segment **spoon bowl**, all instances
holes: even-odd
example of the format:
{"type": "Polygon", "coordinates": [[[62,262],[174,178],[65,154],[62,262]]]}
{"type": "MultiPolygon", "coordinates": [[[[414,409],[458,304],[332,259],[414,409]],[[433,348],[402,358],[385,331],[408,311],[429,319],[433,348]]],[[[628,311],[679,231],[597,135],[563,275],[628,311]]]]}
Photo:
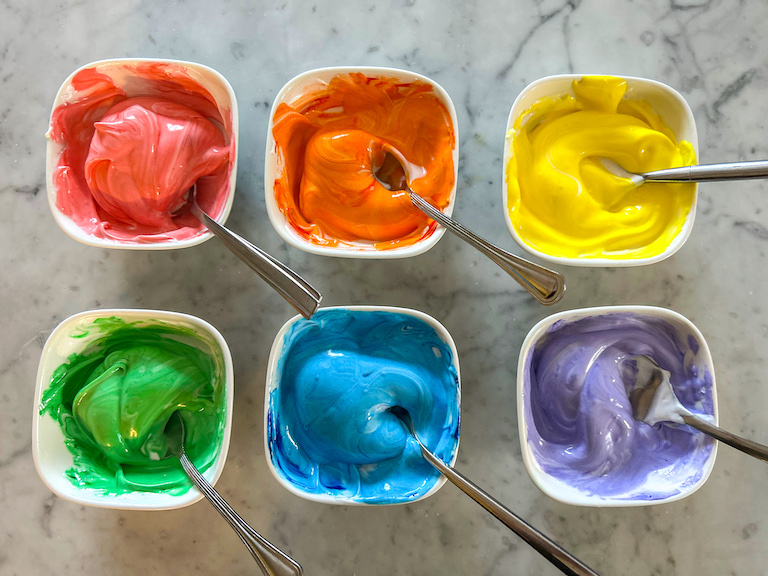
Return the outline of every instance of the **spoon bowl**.
{"type": "Polygon", "coordinates": [[[565,281],[562,275],[557,272],[525,260],[496,246],[472,232],[433,206],[409,187],[408,180],[409,172],[403,167],[408,165],[404,158],[399,158],[395,151],[387,151],[380,165],[374,169],[374,178],[391,191],[402,191],[407,193],[413,206],[458,236],[484,254],[511,276],[539,302],[545,305],[551,305],[561,300],[565,290],[565,281]]]}
{"type": "Polygon", "coordinates": [[[676,396],[670,381],[670,373],[662,368],[650,357],[646,355],[638,355],[625,360],[623,368],[635,369],[634,381],[629,394],[630,403],[632,407],[634,419],[653,425],[662,422],[671,422],[684,423],[681,414],[688,412],[676,396]]]}
{"type": "Polygon", "coordinates": [[[768,447],[726,431],[696,415],[682,405],[675,393],[670,380],[670,373],[659,366],[653,358],[645,355],[637,355],[624,360],[625,366],[634,369],[634,382],[631,377],[629,398],[633,411],[633,417],[650,425],[675,423],[687,425],[756,458],[768,462],[768,447]]]}

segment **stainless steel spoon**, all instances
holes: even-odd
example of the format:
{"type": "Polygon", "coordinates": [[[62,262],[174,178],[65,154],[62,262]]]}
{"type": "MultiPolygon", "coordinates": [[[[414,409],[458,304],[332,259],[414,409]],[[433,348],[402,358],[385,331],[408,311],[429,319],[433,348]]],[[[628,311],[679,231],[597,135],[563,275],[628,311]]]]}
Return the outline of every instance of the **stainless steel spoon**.
{"type": "Polygon", "coordinates": [[[746,439],[726,431],[695,415],[682,405],[675,394],[670,381],[670,373],[662,368],[650,356],[640,355],[623,360],[636,366],[635,380],[631,387],[629,398],[633,411],[633,417],[650,425],[673,422],[688,425],[710,436],[758,459],[768,462],[768,446],[746,439]]]}
{"type": "Polygon", "coordinates": [[[607,158],[598,158],[609,172],[618,177],[630,179],[637,186],[650,182],[705,182],[759,179],[768,178],[768,161],[752,161],[698,165],[666,169],[637,174],[629,172],[614,161],[607,158]]]}
{"type": "Polygon", "coordinates": [[[262,250],[218,223],[202,210],[196,201],[196,183],[190,192],[188,200],[191,213],[211,232],[224,243],[227,248],[254,271],[305,317],[309,318],[316,312],[322,297],[318,291],[295,272],[262,250]]]}
{"type": "Polygon", "coordinates": [[[407,191],[413,205],[425,214],[470,244],[493,261],[512,277],[542,304],[547,305],[554,304],[562,298],[565,290],[565,282],[563,276],[559,273],[528,261],[498,247],[475,234],[431,205],[426,200],[410,189],[406,173],[400,160],[391,153],[387,152],[382,163],[374,172],[375,178],[388,189],[394,191],[407,191]]]}
{"type": "Polygon", "coordinates": [[[166,428],[166,434],[168,438],[168,455],[177,457],[187,475],[200,492],[205,496],[236,532],[251,554],[265,576],[302,576],[304,571],[298,563],[273,545],[247,524],[229,505],[200,473],[189,458],[184,449],[185,439],[185,433],[184,422],[177,410],[172,415],[166,428]]]}
{"type": "Polygon", "coordinates": [[[396,405],[390,409],[393,414],[402,420],[411,436],[415,439],[420,448],[422,456],[435,468],[449,480],[524,540],[564,573],[573,576],[597,576],[598,573],[568,552],[506,507],[454,469],[443,462],[422,444],[416,433],[414,424],[407,410],[396,405]]]}

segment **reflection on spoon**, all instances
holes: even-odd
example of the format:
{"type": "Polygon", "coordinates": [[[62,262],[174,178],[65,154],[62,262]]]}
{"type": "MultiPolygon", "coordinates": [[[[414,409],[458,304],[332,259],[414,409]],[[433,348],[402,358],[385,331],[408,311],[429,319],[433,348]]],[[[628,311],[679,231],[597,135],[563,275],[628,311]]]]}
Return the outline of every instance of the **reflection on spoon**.
{"type": "Polygon", "coordinates": [[[320,293],[305,280],[292,270],[262,250],[218,223],[202,210],[196,200],[196,184],[190,192],[188,200],[190,211],[205,227],[224,243],[227,248],[254,271],[304,316],[307,320],[316,312],[322,297],[320,293]]]}
{"type": "Polygon", "coordinates": [[[390,410],[393,414],[402,420],[408,432],[416,441],[424,458],[428,462],[449,480],[518,535],[564,573],[574,576],[598,576],[598,573],[579,560],[473,483],[457,471],[443,462],[423,445],[417,436],[414,424],[407,410],[399,406],[394,406],[390,410]]]}
{"type": "Polygon", "coordinates": [[[423,198],[410,189],[404,164],[410,166],[404,158],[398,158],[395,151],[386,153],[381,165],[374,170],[374,176],[383,185],[391,191],[403,191],[407,192],[413,205],[425,214],[458,236],[484,254],[511,276],[543,305],[553,305],[562,298],[565,290],[565,282],[563,276],[559,273],[523,259],[494,245],[475,234],[431,205],[423,198]]]}
{"type": "Polygon", "coordinates": [[[166,458],[175,457],[179,459],[183,469],[198,490],[205,496],[236,532],[241,540],[246,546],[265,576],[302,576],[304,570],[297,562],[276,547],[257,532],[239,516],[200,473],[189,458],[185,450],[185,428],[183,418],[178,410],[171,415],[165,430],[168,441],[168,445],[166,458]]]}
{"type": "Polygon", "coordinates": [[[608,171],[615,176],[628,179],[637,187],[647,182],[696,182],[729,181],[768,178],[768,161],[754,161],[697,165],[659,170],[638,174],[629,172],[613,160],[600,156],[599,160],[608,171]]]}
{"type": "Polygon", "coordinates": [[[663,369],[650,356],[641,355],[631,357],[624,361],[635,368],[634,378],[629,396],[634,418],[650,425],[661,423],[684,423],[710,436],[756,458],[768,462],[768,446],[743,438],[722,429],[694,414],[684,407],[677,397],[670,381],[670,372],[663,369]]]}

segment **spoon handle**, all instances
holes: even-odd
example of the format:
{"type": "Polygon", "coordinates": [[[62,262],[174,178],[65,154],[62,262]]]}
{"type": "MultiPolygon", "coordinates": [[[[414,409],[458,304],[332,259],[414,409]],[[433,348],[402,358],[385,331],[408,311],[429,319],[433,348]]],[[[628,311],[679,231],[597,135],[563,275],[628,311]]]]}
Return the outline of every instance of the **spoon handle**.
{"type": "Polygon", "coordinates": [[[768,446],[749,440],[729,432],[692,414],[682,413],[681,415],[684,422],[690,426],[702,432],[747,454],[763,461],[768,462],[768,446]]]}
{"type": "Polygon", "coordinates": [[[305,280],[292,270],[262,250],[238,235],[219,224],[203,211],[196,202],[191,202],[191,212],[197,218],[241,260],[252,269],[306,318],[310,318],[316,311],[322,298],[321,294],[305,280]]]}
{"type": "Polygon", "coordinates": [[[542,304],[547,305],[554,304],[562,298],[565,290],[565,282],[563,276],[559,273],[523,259],[496,246],[475,234],[431,205],[419,195],[411,191],[410,198],[413,204],[420,210],[428,216],[473,246],[497,264],[542,304]]]}
{"type": "Polygon", "coordinates": [[[741,180],[768,178],[768,160],[754,161],[699,165],[659,170],[645,173],[641,175],[645,181],[666,182],[703,182],[741,180]]]}
{"type": "Polygon", "coordinates": [[[303,570],[299,564],[273,545],[245,522],[229,505],[200,473],[188,457],[184,450],[179,456],[182,467],[190,479],[200,492],[205,496],[236,532],[260,567],[264,576],[303,576],[303,570]]]}
{"type": "Polygon", "coordinates": [[[524,540],[564,573],[573,576],[598,576],[597,572],[592,569],[528,523],[454,469],[446,465],[419,442],[423,457],[449,480],[524,540]]]}

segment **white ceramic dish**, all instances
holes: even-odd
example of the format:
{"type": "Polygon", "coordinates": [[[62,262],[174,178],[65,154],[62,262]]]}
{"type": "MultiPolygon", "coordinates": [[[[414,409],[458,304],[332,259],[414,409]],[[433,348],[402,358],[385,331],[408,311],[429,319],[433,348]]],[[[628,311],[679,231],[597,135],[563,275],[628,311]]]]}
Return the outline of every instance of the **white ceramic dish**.
{"type": "MultiPolygon", "coordinates": [[[[531,329],[523,343],[519,358],[517,374],[517,401],[519,434],[524,464],[529,475],[538,488],[550,497],[563,503],[584,506],[611,507],[630,507],[670,503],[688,496],[697,490],[706,482],[713,468],[717,452],[717,442],[713,443],[708,459],[704,463],[698,480],[683,487],[679,493],[669,497],[652,500],[630,500],[621,496],[609,497],[588,494],[544,471],[539,464],[529,444],[526,411],[530,398],[525,386],[531,353],[534,347],[556,322],[564,321],[568,323],[587,317],[628,313],[661,318],[676,328],[679,334],[693,337],[700,346],[692,361],[699,369],[701,375],[705,370],[709,371],[712,381],[712,395],[714,423],[718,422],[717,394],[714,369],[711,354],[704,337],[692,322],[680,314],[668,309],[649,306],[606,306],[566,311],[552,315],[542,320],[531,329]]],[[[678,484],[668,486],[677,488],[678,484]]]]}
{"type": "MultiPolygon", "coordinates": [[[[416,499],[410,501],[391,504],[371,504],[329,495],[306,492],[287,479],[274,464],[270,444],[270,436],[269,432],[271,393],[279,388],[281,379],[281,369],[280,362],[284,352],[284,341],[287,333],[296,322],[303,320],[301,316],[297,315],[284,324],[277,334],[272,346],[268,362],[265,396],[264,429],[264,450],[269,469],[277,481],[291,493],[308,500],[329,504],[360,506],[374,506],[407,504],[423,500],[438,491],[444,484],[446,480],[441,474],[435,484],[428,492],[416,499]]],[[[457,404],[459,433],[452,460],[449,464],[454,465],[458,455],[460,439],[461,386],[458,353],[453,339],[447,329],[434,318],[418,310],[386,306],[339,306],[326,308],[321,310],[378,311],[408,315],[418,319],[432,327],[440,338],[451,349],[457,381],[457,404]]]]}
{"type": "MultiPolygon", "coordinates": [[[[119,86],[126,90],[128,96],[133,96],[130,86],[130,78],[121,67],[145,63],[163,63],[183,68],[194,80],[207,89],[216,102],[220,114],[225,118],[231,113],[231,139],[234,144],[234,160],[232,164],[226,202],[217,222],[224,224],[229,216],[234,198],[239,148],[238,128],[239,124],[237,103],[234,91],[228,81],[217,71],[201,64],[176,60],[144,58],[140,59],[128,58],[120,58],[97,61],[83,66],[74,71],[62,84],[54,101],[51,114],[61,104],[71,100],[77,95],[71,83],[75,75],[85,69],[98,68],[98,72],[110,77],[119,86]]],[[[136,250],[164,250],[190,247],[200,244],[213,236],[207,229],[197,236],[183,240],[142,243],[133,243],[90,235],[56,206],[56,188],[52,178],[62,149],[61,145],[47,138],[46,157],[46,184],[49,206],[56,222],[67,235],[76,240],[87,245],[105,248],[136,250]]]]}
{"type": "Polygon", "coordinates": [[[222,335],[212,326],[203,320],[187,314],[163,311],[130,309],[107,309],[82,312],[74,315],[61,322],[51,334],[44,346],[37,375],[34,404],[32,440],[34,462],[39,475],[48,488],[59,497],[84,505],[106,508],[140,510],[163,510],[185,507],[202,499],[203,495],[193,486],[187,493],[177,496],[147,492],[133,492],[120,495],[111,495],[95,489],[78,487],[72,484],[64,473],[73,466],[73,457],[64,443],[64,436],[58,423],[48,414],[40,414],[39,409],[43,392],[48,388],[54,370],[68,359],[69,355],[82,351],[98,334],[82,337],[82,327],[91,327],[95,319],[116,316],[127,321],[154,321],[192,329],[200,335],[200,340],[189,341],[204,350],[213,351],[222,363],[220,367],[225,386],[226,418],[221,447],[213,464],[203,475],[212,485],[217,482],[221,474],[226,460],[231,433],[234,390],[234,374],[230,350],[222,335]],[[73,333],[80,337],[70,337],[73,333]]]}
{"type": "MultiPolygon", "coordinates": [[[[509,210],[506,168],[512,155],[511,145],[515,121],[539,99],[549,97],[569,94],[573,96],[572,82],[588,74],[564,74],[541,78],[528,85],[517,97],[510,111],[505,136],[502,172],[502,204],[507,227],[514,240],[526,251],[543,260],[563,265],[587,267],[626,267],[650,264],[664,260],[680,249],[690,235],[694,223],[698,189],[694,190],[694,198],[689,213],[681,230],[664,252],[653,257],[620,259],[602,258],[570,258],[549,255],[530,246],[519,236],[512,223],[509,210]]],[[[694,117],[689,105],[679,93],[669,86],[660,82],[643,78],[621,76],[628,84],[626,98],[646,100],[673,132],[678,141],[685,140],[692,144],[697,158],[699,158],[699,149],[697,131],[694,117]]]]}
{"type": "Polygon", "coordinates": [[[310,253],[328,256],[379,259],[405,258],[424,253],[435,245],[444,234],[445,229],[440,226],[428,237],[408,246],[385,250],[377,250],[370,246],[322,246],[314,244],[300,236],[277,206],[274,195],[274,183],[280,171],[279,158],[275,151],[275,141],[273,135],[273,120],[278,106],[282,103],[291,103],[301,96],[309,86],[319,83],[326,83],[338,75],[357,72],[373,77],[385,77],[394,78],[407,82],[420,81],[432,86],[435,93],[448,110],[452,121],[456,144],[453,151],[454,177],[454,187],[444,213],[450,216],[454,211],[458,171],[458,153],[459,143],[458,122],[454,105],[446,91],[434,81],[417,73],[391,68],[377,67],[344,66],[322,68],[303,73],[293,78],[280,90],[272,106],[266,141],[265,176],[265,196],[268,215],[273,226],[280,237],[290,245],[310,253]]]}

